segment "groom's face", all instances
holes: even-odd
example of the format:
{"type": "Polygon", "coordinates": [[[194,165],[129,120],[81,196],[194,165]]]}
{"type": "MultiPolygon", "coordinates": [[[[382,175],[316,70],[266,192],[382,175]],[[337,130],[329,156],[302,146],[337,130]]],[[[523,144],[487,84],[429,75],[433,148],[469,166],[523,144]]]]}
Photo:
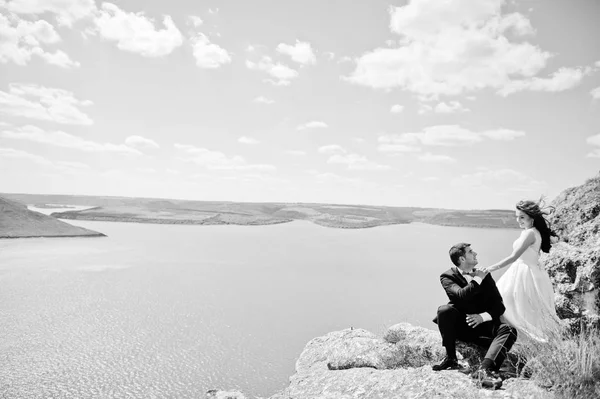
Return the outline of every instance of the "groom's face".
{"type": "Polygon", "coordinates": [[[464,264],[469,267],[473,267],[477,265],[478,263],[477,257],[477,253],[469,246],[470,247],[465,248],[465,254],[464,258],[465,260],[464,264]]]}

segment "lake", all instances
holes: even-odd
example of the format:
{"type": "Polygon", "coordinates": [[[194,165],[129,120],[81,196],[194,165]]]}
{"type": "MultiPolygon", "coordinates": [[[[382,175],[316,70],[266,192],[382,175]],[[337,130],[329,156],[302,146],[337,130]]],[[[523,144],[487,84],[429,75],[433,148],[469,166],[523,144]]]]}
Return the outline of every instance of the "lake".
{"type": "Polygon", "coordinates": [[[438,306],[447,300],[437,277],[450,266],[447,249],[460,240],[471,243],[483,267],[510,254],[512,241],[518,237],[518,230],[461,228],[411,224],[352,230],[325,228],[305,221],[269,226],[198,226],[69,221],[74,224],[107,234],[107,238],[67,238],[0,240],[0,398],[202,398],[210,388],[239,389],[251,395],[268,396],[285,387],[300,353],[310,339],[335,330],[356,326],[380,334],[389,326],[402,321],[436,330],[432,320],[438,306]]]}

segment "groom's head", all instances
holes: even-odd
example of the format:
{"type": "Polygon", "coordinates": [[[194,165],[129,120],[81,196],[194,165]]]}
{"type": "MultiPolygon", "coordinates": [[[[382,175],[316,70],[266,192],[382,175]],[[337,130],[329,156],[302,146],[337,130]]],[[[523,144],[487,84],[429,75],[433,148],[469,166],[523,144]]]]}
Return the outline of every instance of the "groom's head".
{"type": "Polygon", "coordinates": [[[466,243],[460,243],[455,245],[450,248],[449,253],[451,259],[454,265],[459,266],[459,267],[463,265],[470,267],[474,267],[478,263],[477,258],[477,253],[471,249],[470,244],[466,243]]]}

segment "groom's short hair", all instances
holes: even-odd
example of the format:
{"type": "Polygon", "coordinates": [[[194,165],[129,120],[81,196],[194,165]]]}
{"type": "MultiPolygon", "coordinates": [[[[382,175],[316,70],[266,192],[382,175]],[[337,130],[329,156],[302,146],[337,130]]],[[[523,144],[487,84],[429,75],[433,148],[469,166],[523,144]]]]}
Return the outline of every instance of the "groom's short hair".
{"type": "Polygon", "coordinates": [[[449,251],[450,258],[455,266],[460,266],[460,257],[464,257],[466,254],[466,248],[471,246],[470,245],[472,244],[466,243],[458,243],[451,247],[449,251]]]}

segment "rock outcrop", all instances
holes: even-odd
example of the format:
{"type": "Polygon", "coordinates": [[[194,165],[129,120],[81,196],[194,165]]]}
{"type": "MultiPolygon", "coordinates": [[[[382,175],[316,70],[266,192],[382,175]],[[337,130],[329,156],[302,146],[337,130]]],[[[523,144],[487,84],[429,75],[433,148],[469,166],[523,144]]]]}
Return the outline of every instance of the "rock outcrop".
{"type": "MultiPolygon", "coordinates": [[[[467,374],[456,371],[434,372],[430,366],[445,356],[438,332],[404,323],[391,326],[382,338],[362,329],[347,329],[330,333],[312,340],[306,346],[296,363],[296,373],[291,377],[289,386],[281,392],[274,395],[270,399],[357,398],[474,398],[485,397],[494,398],[553,398],[553,394],[528,380],[512,378],[506,380],[502,390],[494,391],[478,388],[467,374]]],[[[481,351],[472,346],[459,343],[457,350],[463,366],[479,364],[481,351]]],[[[221,391],[209,391],[207,398],[219,397],[214,395],[221,391]]]]}
{"type": "Polygon", "coordinates": [[[575,331],[582,325],[600,327],[600,173],[580,186],[568,189],[564,191],[549,204],[555,209],[548,219],[561,240],[550,252],[542,257],[542,261],[552,280],[555,288],[557,312],[561,318],[568,320],[575,331]]]}

